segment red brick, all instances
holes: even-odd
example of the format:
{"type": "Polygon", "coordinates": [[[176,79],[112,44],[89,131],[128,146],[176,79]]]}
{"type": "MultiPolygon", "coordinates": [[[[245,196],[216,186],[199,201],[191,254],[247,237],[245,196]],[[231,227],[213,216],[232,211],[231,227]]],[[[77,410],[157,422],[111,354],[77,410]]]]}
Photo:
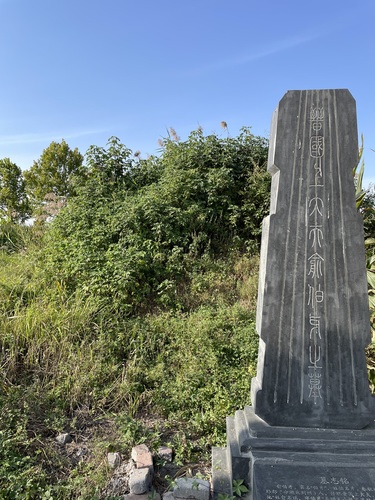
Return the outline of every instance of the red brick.
{"type": "Polygon", "coordinates": [[[147,446],[145,444],[141,444],[136,446],[132,448],[131,458],[133,459],[136,464],[136,468],[138,469],[145,468],[153,468],[153,462],[152,455],[149,450],[147,446]]]}

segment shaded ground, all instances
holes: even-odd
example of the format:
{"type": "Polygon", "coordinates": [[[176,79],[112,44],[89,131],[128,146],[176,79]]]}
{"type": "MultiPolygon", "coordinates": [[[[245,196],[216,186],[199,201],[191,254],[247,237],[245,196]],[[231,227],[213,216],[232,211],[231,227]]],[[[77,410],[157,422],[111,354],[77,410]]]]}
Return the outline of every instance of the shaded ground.
{"type": "Polygon", "coordinates": [[[129,464],[132,445],[146,443],[154,457],[154,473],[152,489],[161,494],[170,489],[177,477],[197,477],[209,479],[211,472],[211,459],[209,449],[202,450],[199,440],[189,439],[186,429],[175,428],[168,422],[160,418],[143,414],[132,419],[117,415],[100,417],[91,415],[88,410],[79,410],[71,423],[71,428],[66,430],[72,438],[71,442],[61,445],[52,437],[47,438],[45,442],[40,441],[40,446],[45,454],[44,466],[53,482],[63,484],[76,483],[74,490],[81,491],[81,498],[90,498],[90,491],[100,491],[99,499],[127,493],[127,477],[131,468],[129,464]],[[170,464],[157,458],[157,449],[161,446],[170,446],[174,451],[173,460],[170,464]],[[111,470],[107,462],[108,452],[119,452],[123,461],[117,469],[111,470]]]}

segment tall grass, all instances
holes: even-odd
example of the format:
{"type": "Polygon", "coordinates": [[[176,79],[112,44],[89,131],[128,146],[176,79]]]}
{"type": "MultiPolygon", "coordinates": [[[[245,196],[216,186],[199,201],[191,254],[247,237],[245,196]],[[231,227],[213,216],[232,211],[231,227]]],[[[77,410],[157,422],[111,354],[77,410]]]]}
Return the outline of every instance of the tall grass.
{"type": "MultiPolygon", "coordinates": [[[[10,497],[14,489],[19,498],[42,498],[45,492],[59,491],[56,482],[59,478],[61,487],[72,492],[83,487],[78,476],[74,476],[51,444],[55,434],[77,426],[77,415],[83,410],[91,415],[118,415],[125,428],[121,439],[124,446],[131,445],[136,435],[140,436],[140,427],[130,422],[146,413],[162,419],[175,429],[179,429],[174,438],[182,459],[189,459],[189,438],[198,439],[204,448],[224,442],[225,415],[249,402],[249,383],[254,372],[257,344],[254,322],[257,259],[235,256],[223,262],[206,260],[197,266],[180,294],[181,309],[152,311],[137,317],[124,317],[101,304],[96,297],[78,292],[70,296],[59,282],[46,287],[38,260],[37,243],[34,239],[26,249],[16,252],[0,251],[0,407],[0,461],[4,464],[0,479],[0,489],[10,497]]],[[[105,470],[89,464],[84,477],[91,477],[88,498],[106,476],[105,470]]]]}

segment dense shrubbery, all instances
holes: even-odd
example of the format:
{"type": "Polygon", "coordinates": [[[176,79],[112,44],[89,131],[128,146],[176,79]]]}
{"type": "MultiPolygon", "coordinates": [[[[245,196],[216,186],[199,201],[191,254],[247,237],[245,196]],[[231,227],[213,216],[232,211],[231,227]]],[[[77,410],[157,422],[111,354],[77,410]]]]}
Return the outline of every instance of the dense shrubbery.
{"type": "MultiPolygon", "coordinates": [[[[257,350],[254,317],[257,283],[257,254],[261,221],[268,209],[269,180],[265,170],[267,142],[244,129],[238,138],[205,137],[200,129],[183,142],[167,138],[158,157],[143,159],[133,154],[114,137],[105,148],[92,146],[86,154],[86,167],[82,168],[76,151],[77,166],[64,179],[64,208],[47,223],[41,217],[31,228],[8,221],[0,224],[0,329],[1,333],[0,426],[0,491],[7,498],[95,498],[107,474],[103,459],[107,450],[115,448],[126,453],[132,444],[146,440],[152,447],[165,442],[166,431],[176,451],[177,461],[195,461],[197,451],[201,459],[211,445],[223,442],[226,415],[249,402],[249,383],[254,372],[257,350]],[[71,431],[77,436],[89,436],[94,452],[78,463],[62,453],[53,438],[60,431],[71,431]],[[99,416],[114,427],[110,433],[102,433],[95,423],[99,416]],[[156,422],[151,429],[141,424],[147,417],[156,422]]],[[[42,200],[43,186],[34,178],[39,194],[38,215],[48,207],[42,200]]],[[[48,172],[48,165],[40,161],[34,165],[33,175],[48,172]]],[[[45,150],[43,158],[61,150],[55,143],[53,150],[45,150]]],[[[69,148],[63,143],[64,157],[71,157],[69,148]]]]}
{"type": "Polygon", "coordinates": [[[131,160],[130,152],[113,137],[107,150],[98,148],[89,150],[87,180],[55,220],[46,238],[46,253],[51,276],[63,281],[70,290],[82,289],[116,303],[121,310],[132,312],[151,304],[184,307],[179,301],[179,289],[186,286],[190,273],[201,266],[202,257],[214,258],[227,254],[230,249],[257,249],[262,221],[269,204],[269,180],[265,169],[267,146],[266,140],[252,136],[245,128],[238,138],[221,139],[214,135],[205,137],[201,131],[193,132],[187,141],[180,143],[167,138],[161,157],[144,160],[131,160]]]}

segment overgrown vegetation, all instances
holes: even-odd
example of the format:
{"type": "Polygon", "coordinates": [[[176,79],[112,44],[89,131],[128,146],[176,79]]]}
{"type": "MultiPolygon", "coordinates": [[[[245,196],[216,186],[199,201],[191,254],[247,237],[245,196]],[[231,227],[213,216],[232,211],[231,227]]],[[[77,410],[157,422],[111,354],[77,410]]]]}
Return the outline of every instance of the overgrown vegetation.
{"type": "Polygon", "coordinates": [[[1,333],[0,426],[0,490],[4,498],[98,498],[108,475],[105,459],[107,451],[115,449],[126,454],[135,443],[146,441],[152,448],[170,442],[180,463],[203,461],[213,444],[224,444],[225,416],[248,402],[250,381],[255,372],[258,339],[254,328],[260,227],[269,205],[269,178],[266,172],[267,141],[244,129],[238,137],[204,136],[202,130],[194,131],[185,142],[180,142],[173,131],[164,141],[160,156],[144,159],[131,153],[117,138],[111,138],[106,148],[91,146],[86,155],[86,166],[77,163],[64,178],[64,192],[43,188],[43,177],[62,179],[56,174],[67,172],[63,161],[73,158],[66,144],[52,146],[25,176],[34,180],[23,192],[34,189],[32,203],[37,221],[30,227],[4,218],[0,225],[0,329],[1,333]],[[75,440],[71,447],[60,448],[54,437],[62,431],[73,433],[75,440]],[[46,201],[45,193],[54,194],[46,201]]]}
{"type": "Polygon", "coordinates": [[[87,155],[88,169],[83,184],[77,188],[78,193],[59,214],[45,238],[46,267],[51,277],[62,281],[70,292],[79,289],[108,301],[115,307],[130,314],[144,310],[149,311],[151,306],[187,309],[189,298],[180,289],[188,287],[192,275],[204,272],[208,261],[228,254],[232,251],[257,250],[262,219],[268,208],[269,181],[265,169],[267,145],[264,139],[254,137],[245,128],[238,138],[221,139],[214,135],[205,137],[201,131],[193,132],[187,141],[182,143],[167,139],[160,157],[147,160],[132,160],[130,151],[120,144],[116,138],[111,138],[108,149],[90,148],[87,155]]]}
{"type": "MultiPolygon", "coordinates": [[[[209,458],[211,446],[225,444],[225,417],[249,402],[250,382],[255,373],[258,340],[255,331],[258,261],[261,223],[269,208],[270,178],[266,172],[267,142],[244,128],[238,137],[205,136],[200,128],[181,143],[173,129],[162,142],[159,156],[143,159],[113,137],[105,147],[91,146],[84,160],[78,150],[72,151],[65,142],[51,144],[25,175],[7,158],[0,165],[0,347],[0,489],[0,498],[99,498],[109,474],[105,460],[108,450],[128,454],[132,445],[146,442],[153,450],[162,444],[172,444],[178,464],[193,464],[209,458]],[[70,432],[76,439],[69,445],[61,448],[54,439],[59,432],[70,432]],[[28,226],[21,223],[33,210],[34,224],[28,226]]],[[[364,217],[369,254],[369,277],[373,278],[374,195],[362,190],[363,169],[358,173],[357,200],[364,217]]],[[[373,350],[369,349],[370,376],[373,372],[373,350]]]]}

